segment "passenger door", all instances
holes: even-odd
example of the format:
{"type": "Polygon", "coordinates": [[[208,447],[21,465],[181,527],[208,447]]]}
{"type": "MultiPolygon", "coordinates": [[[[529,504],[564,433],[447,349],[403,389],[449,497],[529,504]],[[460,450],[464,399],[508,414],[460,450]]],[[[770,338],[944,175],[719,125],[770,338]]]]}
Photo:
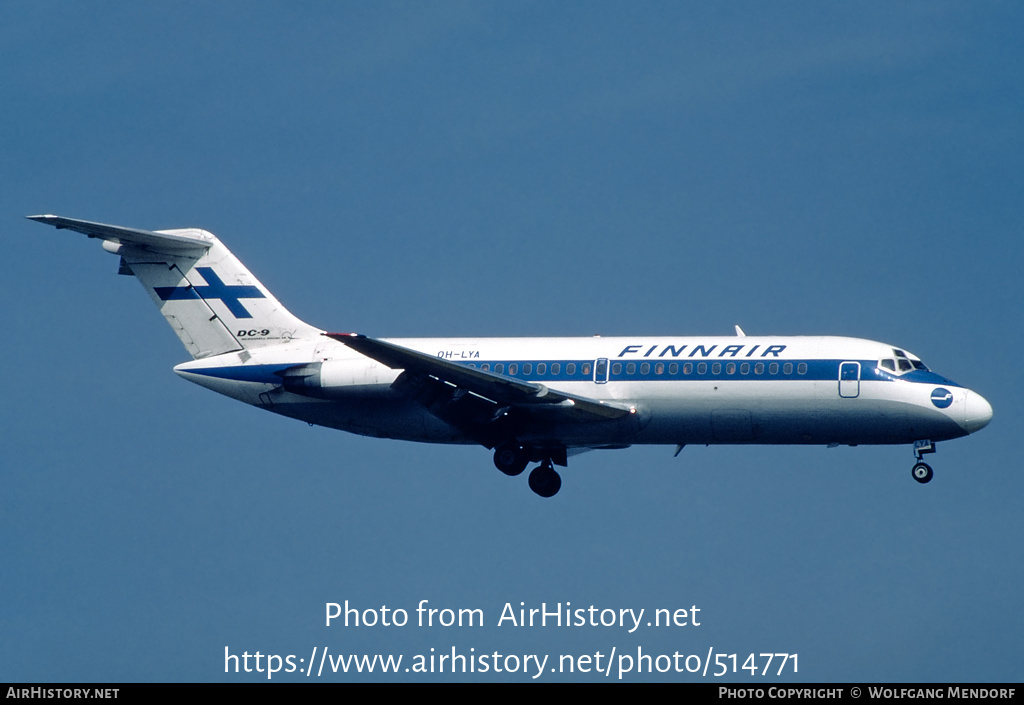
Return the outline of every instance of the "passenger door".
{"type": "Polygon", "coordinates": [[[855,398],[859,396],[859,388],[861,367],[859,362],[853,361],[845,361],[840,364],[839,371],[839,396],[845,398],[855,398]]]}

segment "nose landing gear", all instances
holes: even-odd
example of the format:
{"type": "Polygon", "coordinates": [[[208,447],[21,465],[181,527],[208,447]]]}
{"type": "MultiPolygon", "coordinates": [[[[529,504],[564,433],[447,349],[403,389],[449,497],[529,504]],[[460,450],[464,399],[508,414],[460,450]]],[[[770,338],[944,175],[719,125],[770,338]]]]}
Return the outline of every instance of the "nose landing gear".
{"type": "Polygon", "coordinates": [[[915,441],[914,446],[915,455],[918,462],[912,467],[912,475],[915,480],[920,483],[927,483],[933,478],[933,470],[929,465],[923,462],[923,455],[927,453],[935,453],[935,445],[930,440],[915,441]]]}

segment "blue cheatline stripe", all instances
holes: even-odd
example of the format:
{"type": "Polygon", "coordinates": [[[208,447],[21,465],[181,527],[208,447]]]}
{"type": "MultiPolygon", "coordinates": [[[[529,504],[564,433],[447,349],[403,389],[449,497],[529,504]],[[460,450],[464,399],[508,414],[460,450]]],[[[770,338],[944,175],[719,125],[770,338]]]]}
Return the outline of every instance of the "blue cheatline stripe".
{"type": "MultiPolygon", "coordinates": [[[[775,380],[838,381],[840,364],[844,362],[860,362],[860,381],[903,381],[932,384],[960,385],[929,371],[917,370],[897,376],[878,369],[876,360],[858,360],[786,359],[764,361],[761,373],[756,372],[761,361],[739,361],[697,358],[680,362],[608,359],[608,382],[628,381],[771,381],[775,380]],[[635,365],[633,373],[629,373],[629,364],[635,365]],[[806,372],[800,373],[801,365],[806,365],[806,372]],[[772,365],[777,363],[778,367],[774,374],[772,365]]],[[[502,366],[501,374],[519,379],[545,383],[551,381],[585,381],[593,379],[595,359],[578,360],[504,360],[461,363],[471,367],[481,368],[485,365],[494,373],[498,365],[502,366]],[[575,364],[575,373],[570,375],[565,371],[568,364],[575,364]],[[538,364],[545,365],[546,373],[537,375],[538,364]],[[552,364],[560,365],[559,374],[550,372],[552,364]],[[523,372],[526,365],[530,366],[530,373],[523,372]],[[588,366],[586,374],[582,371],[584,364],[588,366]],[[517,371],[509,372],[513,364],[517,371]]]]}
{"type": "MultiPolygon", "coordinates": [[[[667,381],[825,381],[838,382],[840,364],[850,360],[779,360],[777,373],[771,374],[771,362],[765,362],[762,374],[756,374],[756,363],[699,360],[685,363],[679,361],[676,373],[672,374],[669,362],[650,362],[646,373],[642,371],[643,362],[635,361],[635,372],[629,375],[626,362],[609,361],[608,383],[640,381],[648,382],[667,381]],[[806,364],[808,370],[803,374],[799,374],[800,364],[806,364]],[[684,373],[686,363],[693,367],[689,374],[684,373]],[[622,364],[619,374],[613,371],[616,364],[622,364]],[[744,363],[749,364],[748,373],[742,373],[744,363]],[[658,375],[656,367],[663,364],[662,373],[658,375]],[[785,372],[787,364],[792,364],[791,372],[785,372]],[[703,373],[699,371],[701,364],[706,365],[703,373]]],[[[539,383],[593,381],[595,360],[564,360],[513,360],[485,361],[459,364],[480,369],[486,364],[489,370],[501,375],[539,383]],[[575,365],[575,372],[571,375],[565,370],[569,364],[575,365]],[[545,365],[545,374],[536,374],[539,364],[545,365]],[[560,366],[556,375],[550,372],[553,364],[560,366]],[[528,375],[523,370],[529,364],[531,371],[528,375]],[[512,374],[509,367],[514,365],[517,370],[512,374]],[[502,365],[502,372],[495,369],[497,365],[502,365]],[[585,364],[588,371],[583,373],[585,364]]],[[[274,373],[301,363],[292,362],[283,364],[230,366],[185,369],[184,372],[238,381],[280,384],[282,378],[274,373]]],[[[861,368],[860,381],[900,381],[961,387],[955,383],[939,375],[921,369],[896,377],[876,368],[877,361],[860,361],[861,368]]]]}
{"type": "MultiPolygon", "coordinates": [[[[683,362],[632,360],[608,359],[608,382],[631,381],[740,380],[744,381],[773,380],[838,380],[839,360],[788,360],[752,362],[697,358],[683,362]],[[799,374],[801,364],[806,366],[806,372],[799,374]],[[760,374],[756,373],[758,364],[762,365],[760,374]]],[[[539,382],[558,381],[584,381],[593,379],[595,359],[575,360],[505,360],[459,363],[480,369],[487,364],[489,371],[520,379],[539,382]],[[574,374],[567,373],[567,365],[575,365],[574,374]],[[538,365],[544,365],[545,373],[537,374],[538,365]],[[560,366],[557,374],[551,373],[552,365],[560,366]]],[[[862,379],[874,378],[865,375],[868,363],[862,361],[862,379]]],[[[870,361],[872,374],[876,362],[870,361]]]]}

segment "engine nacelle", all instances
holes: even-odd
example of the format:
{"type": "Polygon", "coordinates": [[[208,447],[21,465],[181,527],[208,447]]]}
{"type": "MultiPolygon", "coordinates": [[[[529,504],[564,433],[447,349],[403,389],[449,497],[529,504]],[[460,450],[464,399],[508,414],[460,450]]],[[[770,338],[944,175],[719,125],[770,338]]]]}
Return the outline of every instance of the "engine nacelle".
{"type": "Polygon", "coordinates": [[[282,377],[284,389],[289,392],[310,397],[324,399],[346,399],[384,396],[390,394],[390,386],[400,372],[369,359],[357,359],[331,360],[300,365],[288,368],[277,373],[282,377]]]}

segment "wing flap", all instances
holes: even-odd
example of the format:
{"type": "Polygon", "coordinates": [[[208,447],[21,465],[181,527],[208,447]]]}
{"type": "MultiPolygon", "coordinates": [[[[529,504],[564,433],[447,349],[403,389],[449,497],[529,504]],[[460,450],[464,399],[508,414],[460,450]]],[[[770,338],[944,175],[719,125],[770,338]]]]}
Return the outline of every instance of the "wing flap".
{"type": "Polygon", "coordinates": [[[477,368],[468,367],[402,346],[357,334],[337,333],[326,333],[325,335],[391,368],[430,376],[501,404],[526,407],[538,405],[553,406],[604,419],[616,419],[634,413],[633,409],[625,406],[561,392],[536,383],[521,380],[477,368]]]}

